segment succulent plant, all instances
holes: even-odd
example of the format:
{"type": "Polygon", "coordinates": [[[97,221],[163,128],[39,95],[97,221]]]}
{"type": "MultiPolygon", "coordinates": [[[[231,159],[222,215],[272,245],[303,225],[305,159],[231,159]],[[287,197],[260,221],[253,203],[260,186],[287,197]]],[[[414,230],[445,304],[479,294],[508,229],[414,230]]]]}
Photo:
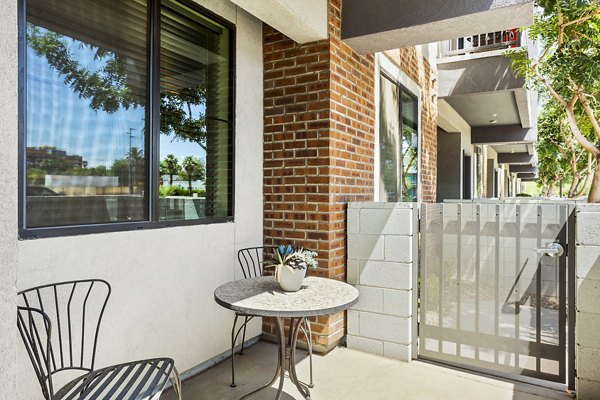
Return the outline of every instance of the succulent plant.
{"type": "Polygon", "coordinates": [[[294,269],[303,269],[310,268],[315,269],[319,265],[316,259],[317,253],[310,250],[306,250],[301,247],[299,248],[288,245],[281,245],[274,249],[274,250],[272,259],[265,262],[266,266],[286,265],[294,269]]]}

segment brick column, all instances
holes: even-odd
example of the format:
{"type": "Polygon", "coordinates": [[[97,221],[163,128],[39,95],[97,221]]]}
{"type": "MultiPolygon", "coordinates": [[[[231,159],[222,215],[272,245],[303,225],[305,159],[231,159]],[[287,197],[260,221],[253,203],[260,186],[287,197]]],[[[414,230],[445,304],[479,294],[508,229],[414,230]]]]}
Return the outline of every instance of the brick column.
{"type": "MultiPolygon", "coordinates": [[[[375,116],[374,91],[374,61],[372,56],[359,56],[340,40],[340,0],[329,0],[329,39],[301,46],[269,26],[264,26],[264,126],[264,241],[267,245],[293,242],[319,252],[319,269],[309,273],[341,280],[346,280],[346,204],[351,201],[369,201],[373,199],[374,135],[375,116]]],[[[315,351],[327,351],[336,345],[345,332],[344,314],[340,313],[333,316],[317,318],[313,324],[315,351]]],[[[274,337],[274,326],[270,320],[264,319],[264,333],[274,337]]]]}

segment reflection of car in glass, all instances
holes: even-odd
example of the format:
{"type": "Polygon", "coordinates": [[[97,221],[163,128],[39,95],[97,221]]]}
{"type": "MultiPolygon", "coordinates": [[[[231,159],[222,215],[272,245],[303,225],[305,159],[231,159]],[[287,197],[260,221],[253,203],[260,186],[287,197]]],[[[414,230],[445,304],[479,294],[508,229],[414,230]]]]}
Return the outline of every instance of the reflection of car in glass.
{"type": "Polygon", "coordinates": [[[27,187],[27,191],[26,195],[29,196],[55,196],[59,195],[59,194],[52,190],[44,186],[36,185],[30,185],[28,186],[27,187]]]}

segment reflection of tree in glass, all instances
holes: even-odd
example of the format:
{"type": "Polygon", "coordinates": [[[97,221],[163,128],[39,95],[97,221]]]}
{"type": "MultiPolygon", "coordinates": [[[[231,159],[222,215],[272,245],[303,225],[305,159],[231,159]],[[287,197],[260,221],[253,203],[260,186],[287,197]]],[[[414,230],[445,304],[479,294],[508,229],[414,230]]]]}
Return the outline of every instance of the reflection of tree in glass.
{"type": "Polygon", "coordinates": [[[90,100],[90,107],[95,110],[102,110],[110,113],[115,112],[121,107],[127,109],[138,106],[141,101],[140,95],[144,97],[145,93],[134,93],[127,81],[127,75],[126,60],[115,53],[78,41],[80,47],[84,47],[94,50],[94,60],[99,61],[104,61],[104,65],[93,72],[75,60],[69,49],[66,38],[57,33],[48,31],[29,23],[27,27],[27,37],[28,45],[38,56],[46,58],[49,65],[64,77],[64,82],[83,98],[90,100]]]}
{"type": "Polygon", "coordinates": [[[402,156],[402,178],[403,182],[402,187],[402,201],[412,201],[415,195],[414,191],[412,178],[417,165],[418,150],[415,142],[413,144],[413,131],[411,127],[404,126],[402,130],[403,141],[402,156]]]}
{"type": "MultiPolygon", "coordinates": [[[[91,109],[113,113],[122,108],[126,109],[146,106],[146,95],[145,82],[133,82],[140,77],[128,71],[128,59],[118,54],[77,40],[78,46],[93,50],[95,62],[102,62],[102,66],[94,72],[79,63],[69,49],[69,39],[57,33],[48,31],[29,23],[27,29],[28,46],[39,56],[45,58],[50,66],[60,75],[64,77],[64,82],[82,98],[89,99],[91,109]]],[[[205,89],[199,85],[161,93],[161,133],[167,136],[174,135],[177,139],[199,144],[206,151],[206,131],[204,109],[206,94],[205,89]],[[191,112],[197,109],[196,116],[191,112]]]]}
{"type": "Polygon", "coordinates": [[[167,136],[174,135],[177,139],[198,144],[202,149],[206,151],[206,126],[205,121],[204,108],[199,106],[204,106],[206,97],[205,89],[199,85],[196,85],[191,87],[178,89],[178,92],[171,92],[161,93],[161,133],[167,136]],[[197,116],[194,118],[193,109],[197,109],[197,116]]]}
{"type": "Polygon", "coordinates": [[[181,165],[182,167],[180,174],[180,176],[188,181],[189,189],[190,196],[192,196],[192,181],[197,180],[205,180],[205,167],[203,162],[197,157],[192,156],[188,156],[184,158],[181,165]]]}
{"type": "Polygon", "coordinates": [[[396,154],[398,145],[396,139],[395,130],[391,123],[387,123],[385,113],[382,113],[382,117],[381,125],[386,124],[387,128],[380,131],[381,136],[380,141],[380,148],[381,160],[380,164],[382,181],[387,197],[386,201],[398,201],[397,197],[397,165],[396,154]]]}
{"type": "Polygon", "coordinates": [[[181,167],[177,158],[173,154],[169,154],[160,162],[160,175],[169,175],[169,186],[173,186],[173,176],[179,174],[181,171],[181,167]]]}

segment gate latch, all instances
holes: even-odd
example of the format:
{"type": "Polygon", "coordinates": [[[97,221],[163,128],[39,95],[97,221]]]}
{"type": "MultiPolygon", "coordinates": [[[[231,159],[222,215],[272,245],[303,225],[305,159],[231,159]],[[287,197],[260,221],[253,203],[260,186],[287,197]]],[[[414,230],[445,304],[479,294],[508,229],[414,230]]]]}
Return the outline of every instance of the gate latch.
{"type": "Polygon", "coordinates": [[[537,249],[537,253],[540,254],[547,255],[551,257],[560,257],[564,254],[564,250],[563,246],[559,243],[554,242],[554,243],[549,244],[547,248],[537,249]]]}

